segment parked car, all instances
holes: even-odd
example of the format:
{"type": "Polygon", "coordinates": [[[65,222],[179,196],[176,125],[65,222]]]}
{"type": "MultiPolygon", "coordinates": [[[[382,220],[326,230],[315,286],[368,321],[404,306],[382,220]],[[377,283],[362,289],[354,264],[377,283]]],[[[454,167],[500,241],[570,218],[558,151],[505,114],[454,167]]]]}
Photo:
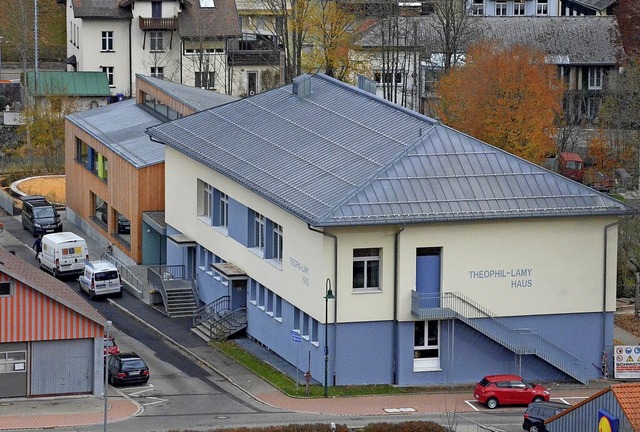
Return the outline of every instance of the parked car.
{"type": "Polygon", "coordinates": [[[117,233],[120,234],[130,234],[130,227],[131,225],[129,220],[123,216],[119,214],[118,213],[117,222],[117,233]]]}
{"type": "Polygon", "coordinates": [[[115,355],[120,353],[120,350],[118,346],[115,341],[115,337],[108,337],[110,338],[105,337],[104,340],[104,354],[115,355]]]}
{"type": "Polygon", "coordinates": [[[113,264],[109,262],[100,260],[101,261],[86,261],[83,270],[78,279],[79,287],[89,295],[90,299],[94,299],[96,296],[107,295],[114,295],[117,297],[122,297],[122,289],[121,278],[117,267],[113,264]]]}
{"type": "Polygon", "coordinates": [[[42,234],[57,232],[61,232],[63,228],[60,217],[54,205],[46,200],[44,196],[34,195],[36,196],[25,196],[21,197],[22,204],[21,217],[23,229],[31,231],[32,235],[35,237],[42,234]]]}
{"type": "Polygon", "coordinates": [[[546,432],[547,430],[544,424],[545,420],[560,413],[570,407],[570,405],[560,402],[552,402],[534,402],[529,405],[524,415],[523,429],[530,432],[546,432]]]}
{"type": "Polygon", "coordinates": [[[479,402],[486,405],[490,409],[494,409],[500,405],[527,405],[534,402],[548,401],[550,396],[549,391],[541,385],[531,383],[516,375],[504,374],[485,376],[476,386],[474,392],[474,397],[479,402]]]}
{"type": "Polygon", "coordinates": [[[137,383],[146,383],[149,379],[149,369],[143,359],[134,352],[128,353],[120,353],[109,357],[108,366],[108,381],[111,385],[115,385],[137,383]]]}

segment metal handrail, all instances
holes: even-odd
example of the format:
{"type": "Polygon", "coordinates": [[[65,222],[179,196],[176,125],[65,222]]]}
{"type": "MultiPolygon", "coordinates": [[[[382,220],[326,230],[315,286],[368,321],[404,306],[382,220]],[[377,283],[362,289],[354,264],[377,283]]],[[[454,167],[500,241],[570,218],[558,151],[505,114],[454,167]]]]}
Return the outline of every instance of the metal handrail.
{"type": "Polygon", "coordinates": [[[246,316],[247,307],[242,307],[231,312],[217,319],[209,325],[209,338],[212,340],[218,340],[223,339],[219,336],[223,335],[227,337],[231,329],[237,330],[239,326],[246,326],[247,321],[246,316]]]}
{"type": "Polygon", "coordinates": [[[192,319],[193,327],[195,327],[202,322],[206,321],[219,314],[220,312],[230,310],[230,305],[231,303],[230,296],[222,296],[212,302],[201,307],[194,311],[192,319]]]}
{"type": "Polygon", "coordinates": [[[127,268],[125,264],[121,262],[116,258],[107,252],[104,252],[100,258],[111,263],[115,265],[119,272],[123,280],[124,280],[134,288],[141,293],[142,293],[146,286],[146,284],[139,279],[129,268],[127,268]]]}
{"type": "Polygon", "coordinates": [[[446,309],[452,311],[457,318],[509,349],[517,354],[534,354],[567,373],[583,383],[587,383],[590,369],[594,366],[572,354],[548,339],[531,330],[525,333],[517,331],[510,326],[505,319],[499,316],[460,293],[447,292],[436,294],[417,293],[412,291],[412,309],[446,309]]]}
{"type": "Polygon", "coordinates": [[[185,279],[185,265],[148,265],[148,269],[156,273],[162,280],[181,279],[185,279]]]}

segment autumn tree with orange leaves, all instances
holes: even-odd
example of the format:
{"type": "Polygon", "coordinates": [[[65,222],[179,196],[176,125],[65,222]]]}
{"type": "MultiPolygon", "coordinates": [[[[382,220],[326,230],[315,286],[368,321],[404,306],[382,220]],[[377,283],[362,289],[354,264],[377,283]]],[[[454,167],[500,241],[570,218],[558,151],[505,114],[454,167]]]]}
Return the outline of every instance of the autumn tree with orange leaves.
{"type": "Polygon", "coordinates": [[[557,77],[555,67],[544,62],[544,52],[528,47],[516,45],[505,48],[494,42],[481,42],[468,49],[464,65],[453,67],[437,84],[436,93],[440,100],[436,110],[438,116],[445,124],[530,161],[541,164],[548,154],[554,153],[555,148],[554,137],[555,133],[554,120],[562,111],[563,84],[557,77]]]}

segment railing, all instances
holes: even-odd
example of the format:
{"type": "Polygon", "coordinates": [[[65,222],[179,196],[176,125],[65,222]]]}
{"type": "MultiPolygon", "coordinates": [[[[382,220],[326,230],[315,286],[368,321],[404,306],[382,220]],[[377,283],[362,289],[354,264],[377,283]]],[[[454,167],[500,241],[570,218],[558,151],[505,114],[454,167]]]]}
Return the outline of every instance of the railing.
{"type": "Polygon", "coordinates": [[[201,302],[199,292],[199,287],[197,279],[197,275],[194,273],[191,278],[191,286],[194,298],[196,305],[200,305],[201,302]]]}
{"type": "Polygon", "coordinates": [[[123,280],[124,280],[142,295],[143,292],[146,286],[146,284],[133,274],[130,269],[116,258],[105,251],[100,258],[115,265],[119,272],[123,280]]]}
{"type": "Polygon", "coordinates": [[[146,30],[159,31],[165,30],[166,31],[174,31],[178,29],[178,20],[176,17],[170,18],[147,18],[139,17],[139,25],[141,30],[146,31],[146,30]]]}
{"type": "Polygon", "coordinates": [[[509,326],[506,320],[459,293],[424,294],[412,291],[412,313],[424,319],[445,315],[458,319],[489,337],[517,354],[534,354],[583,383],[588,383],[589,371],[593,366],[575,356],[556,344],[531,330],[526,332],[518,331],[509,326]]]}
{"type": "Polygon", "coordinates": [[[162,280],[181,279],[185,279],[185,265],[149,265],[148,269],[156,273],[162,280]]]}
{"type": "Polygon", "coordinates": [[[247,323],[246,312],[246,307],[242,307],[231,312],[210,323],[209,330],[209,339],[214,340],[223,340],[228,336],[241,328],[245,327],[247,323]]]}
{"type": "Polygon", "coordinates": [[[210,319],[219,314],[223,311],[230,310],[230,305],[231,303],[230,296],[222,296],[214,301],[196,310],[193,314],[193,327],[195,327],[202,322],[210,319]]]}

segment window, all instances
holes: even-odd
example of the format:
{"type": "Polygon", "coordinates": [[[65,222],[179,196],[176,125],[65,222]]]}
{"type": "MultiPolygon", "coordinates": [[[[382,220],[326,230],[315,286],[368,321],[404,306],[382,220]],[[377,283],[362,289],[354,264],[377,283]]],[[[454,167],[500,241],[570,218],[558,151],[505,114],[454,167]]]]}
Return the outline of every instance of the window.
{"type": "Polygon", "coordinates": [[[151,2],[152,14],[152,18],[161,18],[162,16],[162,2],[160,1],[153,1],[151,2]]]}
{"type": "Polygon", "coordinates": [[[371,248],[369,249],[354,249],[353,256],[353,289],[379,289],[379,272],[380,262],[379,249],[375,248],[371,248]]]}
{"type": "Polygon", "coordinates": [[[107,74],[108,82],[109,86],[112,87],[114,86],[114,67],[112,66],[102,66],[101,68],[102,72],[106,73],[107,74]]]}
{"type": "Polygon", "coordinates": [[[266,312],[271,313],[273,313],[274,307],[274,294],[272,291],[268,290],[267,295],[266,308],[266,312]]]}
{"type": "Polygon", "coordinates": [[[88,145],[80,139],[76,137],[76,159],[78,162],[86,167],[88,167],[88,145]]]}
{"type": "Polygon", "coordinates": [[[197,205],[198,217],[212,225],[212,207],[214,191],[214,188],[210,185],[198,179],[198,192],[197,205]]]}
{"type": "Polygon", "coordinates": [[[301,311],[296,307],[294,307],[293,318],[294,316],[294,322],[293,329],[295,330],[299,330],[300,328],[300,317],[301,311]]]}
{"type": "Polygon", "coordinates": [[[0,352],[0,373],[12,373],[17,372],[26,373],[26,351],[7,351],[5,352],[0,352]]]}
{"type": "Polygon", "coordinates": [[[106,182],[108,179],[108,158],[107,158],[103,155],[96,152],[94,153],[97,154],[97,162],[95,168],[97,172],[98,177],[102,180],[106,182]]]}
{"type": "Polygon", "coordinates": [[[473,3],[472,10],[472,14],[477,16],[481,16],[484,15],[484,0],[474,0],[473,3]]]}
{"type": "Polygon", "coordinates": [[[3,282],[0,282],[0,297],[2,297],[11,296],[12,292],[12,283],[7,281],[3,282]]]}
{"type": "Polygon", "coordinates": [[[217,221],[217,225],[224,228],[228,228],[228,196],[222,192],[218,192],[218,216],[219,220],[217,221]]]}
{"type": "Polygon", "coordinates": [[[392,83],[398,84],[402,83],[402,72],[391,73],[393,72],[383,72],[377,71],[379,72],[374,72],[374,79],[377,83],[385,85],[394,84],[392,83]]]}
{"type": "Polygon", "coordinates": [[[514,4],[514,12],[513,14],[517,16],[524,16],[525,14],[525,3],[522,1],[516,1],[514,4]]]}
{"type": "Polygon", "coordinates": [[[151,71],[150,72],[151,76],[156,78],[163,79],[164,79],[164,67],[151,67],[151,71]]]}
{"type": "Polygon", "coordinates": [[[275,318],[281,319],[282,317],[282,298],[278,296],[276,297],[275,314],[275,318]]]}
{"type": "Polygon", "coordinates": [[[93,216],[95,220],[106,227],[108,226],[108,206],[106,202],[96,195],[92,193],[93,203],[93,207],[94,209],[93,216]]]}
{"type": "Polygon", "coordinates": [[[103,31],[102,34],[102,51],[113,51],[113,31],[103,31]]]}
{"type": "Polygon", "coordinates": [[[263,252],[264,251],[265,237],[265,217],[257,212],[254,212],[253,223],[253,241],[252,246],[257,249],[263,252]]]}
{"type": "Polygon", "coordinates": [[[537,0],[537,12],[536,10],[537,15],[547,15],[548,13],[548,4],[547,0],[537,0]]]}
{"type": "Polygon", "coordinates": [[[265,287],[260,284],[258,284],[258,307],[260,307],[264,308],[265,304],[265,287]]]}
{"type": "Polygon", "coordinates": [[[150,51],[153,52],[162,52],[163,50],[163,32],[157,31],[151,31],[149,35],[150,39],[150,51]]]}
{"type": "Polygon", "coordinates": [[[272,253],[272,259],[282,262],[283,242],[283,230],[281,225],[274,223],[272,232],[273,236],[272,253]]]}
{"type": "Polygon", "coordinates": [[[507,14],[507,5],[506,1],[499,1],[497,2],[496,3],[496,10],[495,15],[498,16],[506,16],[507,14]]]}
{"type": "MultiPolygon", "coordinates": [[[[319,328],[319,324],[317,320],[314,319],[312,323],[311,336],[310,340],[317,343],[318,341],[319,328]]],[[[325,325],[325,331],[329,331],[328,330],[325,325]]]]}
{"type": "Polygon", "coordinates": [[[215,72],[195,72],[195,87],[206,89],[213,89],[215,86],[215,72]]]}
{"type": "Polygon", "coordinates": [[[440,368],[439,349],[439,322],[434,320],[428,321],[420,321],[414,323],[414,371],[436,370],[440,368]]]}
{"type": "Polygon", "coordinates": [[[601,67],[588,67],[588,90],[598,90],[602,89],[603,72],[601,67]]]}
{"type": "Polygon", "coordinates": [[[200,6],[203,8],[210,8],[215,7],[214,0],[200,0],[200,6]]]}

